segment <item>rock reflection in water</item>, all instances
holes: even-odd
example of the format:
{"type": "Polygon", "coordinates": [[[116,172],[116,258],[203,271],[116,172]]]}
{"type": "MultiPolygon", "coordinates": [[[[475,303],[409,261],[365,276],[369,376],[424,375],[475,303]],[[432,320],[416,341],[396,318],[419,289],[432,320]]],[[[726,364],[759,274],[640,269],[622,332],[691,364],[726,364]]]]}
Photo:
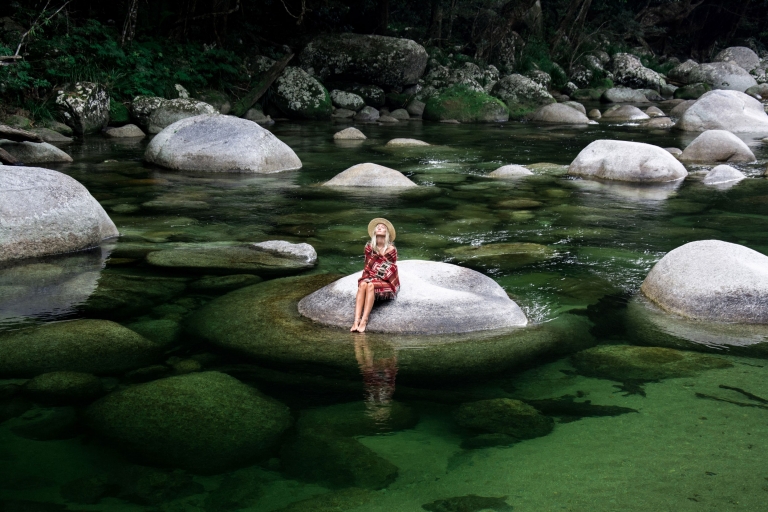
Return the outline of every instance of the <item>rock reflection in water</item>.
{"type": "Polygon", "coordinates": [[[398,369],[397,360],[397,353],[394,347],[388,347],[383,358],[380,351],[378,358],[364,333],[356,338],[354,342],[355,354],[363,378],[364,390],[364,399],[367,413],[379,426],[387,423],[390,417],[393,396],[395,391],[395,382],[398,369]]]}

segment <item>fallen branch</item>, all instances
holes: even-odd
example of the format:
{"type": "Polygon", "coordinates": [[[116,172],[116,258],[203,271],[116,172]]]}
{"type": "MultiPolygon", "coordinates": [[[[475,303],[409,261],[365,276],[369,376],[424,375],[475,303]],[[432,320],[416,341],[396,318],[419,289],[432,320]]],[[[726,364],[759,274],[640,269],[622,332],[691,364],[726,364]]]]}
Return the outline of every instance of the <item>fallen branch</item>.
{"type": "Polygon", "coordinates": [[[238,117],[242,117],[258,100],[269,88],[274,81],[282,72],[294,55],[290,54],[281,60],[274,63],[267,72],[262,75],[256,87],[251,90],[248,94],[236,102],[232,109],[232,114],[238,117]]]}
{"type": "Polygon", "coordinates": [[[45,141],[36,133],[21,129],[15,128],[5,125],[0,124],[0,139],[4,139],[16,142],[26,142],[41,143],[45,141]]]}
{"type": "Polygon", "coordinates": [[[34,29],[41,25],[45,25],[65,7],[69,4],[71,0],[66,0],[62,6],[41,22],[40,20],[44,15],[50,3],[50,0],[48,0],[38,16],[33,22],[29,29],[21,36],[19,44],[14,55],[18,56],[25,39],[28,35],[34,31],[34,29]]]}
{"type": "Polygon", "coordinates": [[[5,150],[0,147],[0,162],[4,165],[15,165],[19,163],[19,161],[5,150]]]}

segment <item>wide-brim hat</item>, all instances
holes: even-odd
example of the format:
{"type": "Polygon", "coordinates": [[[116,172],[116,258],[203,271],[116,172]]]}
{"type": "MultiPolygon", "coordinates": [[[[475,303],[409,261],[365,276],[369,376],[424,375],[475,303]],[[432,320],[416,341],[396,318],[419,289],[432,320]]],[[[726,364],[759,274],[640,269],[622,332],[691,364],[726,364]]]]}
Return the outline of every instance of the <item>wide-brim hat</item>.
{"type": "Polygon", "coordinates": [[[375,218],[371,220],[368,226],[368,232],[369,236],[373,237],[375,228],[379,224],[383,224],[388,228],[390,241],[394,241],[396,237],[396,231],[394,227],[391,222],[384,218],[375,218]]]}

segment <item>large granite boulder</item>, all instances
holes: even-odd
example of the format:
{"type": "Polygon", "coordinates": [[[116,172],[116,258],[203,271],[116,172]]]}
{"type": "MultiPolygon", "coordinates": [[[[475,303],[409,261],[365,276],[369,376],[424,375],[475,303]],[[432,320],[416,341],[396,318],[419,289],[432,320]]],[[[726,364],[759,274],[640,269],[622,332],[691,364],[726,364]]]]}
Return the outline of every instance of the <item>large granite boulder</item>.
{"type": "Polygon", "coordinates": [[[706,185],[713,185],[732,184],[747,178],[744,174],[738,170],[728,165],[723,164],[715,167],[708,172],[704,178],[703,183],[706,185]]]}
{"type": "Polygon", "coordinates": [[[346,34],[328,34],[317,37],[306,46],[299,57],[303,66],[311,66],[322,79],[340,79],[389,88],[415,84],[424,72],[429,57],[424,47],[411,40],[377,35],[346,34]]]}
{"type": "Polygon", "coordinates": [[[745,69],[731,62],[715,62],[702,64],[695,68],[693,68],[688,76],[688,83],[705,83],[711,85],[713,89],[718,89],[733,90],[742,92],[758,83],[745,69]]]}
{"type": "Polygon", "coordinates": [[[506,104],[510,111],[511,117],[518,117],[528,113],[543,105],[551,104],[556,102],[553,96],[543,86],[531,79],[518,74],[514,74],[502,77],[493,87],[491,94],[500,99],[506,104]]]}
{"type": "Polygon", "coordinates": [[[335,89],[330,92],[330,97],[334,106],[338,108],[350,110],[356,112],[365,106],[365,102],[362,97],[356,94],[336,89],[335,89]]]}
{"type": "Polygon", "coordinates": [[[322,186],[335,187],[374,187],[397,188],[416,187],[417,185],[399,171],[376,164],[370,163],[363,163],[350,167],[327,182],[322,186]]]}
{"type": "Polygon", "coordinates": [[[605,90],[600,99],[604,102],[621,103],[625,102],[630,103],[645,103],[650,102],[643,91],[624,87],[616,87],[605,90]]]}
{"type": "Polygon", "coordinates": [[[69,163],[73,161],[72,157],[62,150],[55,146],[46,142],[39,143],[29,142],[18,142],[0,141],[0,148],[6,151],[23,164],[60,163],[69,163]]]}
{"type": "Polygon", "coordinates": [[[557,103],[555,104],[545,105],[532,114],[529,119],[534,122],[564,124],[589,124],[590,121],[585,114],[565,104],[557,103]]]}
{"type": "Polygon", "coordinates": [[[208,114],[183,119],[169,126],[155,137],[148,146],[145,155],[147,161],[172,169],[180,170],[222,172],[232,171],[239,172],[270,173],[301,168],[301,162],[293,151],[270,132],[251,121],[234,117],[215,114],[208,114]]]}
{"type": "Polygon", "coordinates": [[[0,377],[32,377],[44,373],[58,371],[70,371],[100,374],[111,374],[131,370],[149,363],[162,352],[163,347],[116,323],[105,320],[91,320],[88,319],[54,323],[0,334],[0,377]]]}
{"type": "Polygon", "coordinates": [[[652,89],[658,91],[666,83],[662,77],[656,72],[644,66],[638,57],[625,53],[618,53],[613,56],[613,69],[614,77],[613,81],[618,84],[637,89],[652,89]]]}
{"type": "Polygon", "coordinates": [[[669,78],[679,83],[687,84],[692,83],[690,77],[691,73],[695,70],[698,69],[699,63],[691,59],[689,59],[684,62],[671,69],[668,74],[669,78]]]}
{"type": "Polygon", "coordinates": [[[713,90],[703,95],[682,114],[676,125],[677,129],[688,131],[725,130],[736,133],[747,132],[768,133],[768,117],[761,103],[745,94],[737,91],[721,90],[713,90]]]}
{"type": "Polygon", "coordinates": [[[332,107],[331,96],[321,83],[302,69],[297,67],[287,67],[275,81],[272,87],[275,105],[288,117],[299,119],[321,120],[329,119],[332,113],[332,107]]]}
{"type": "Polygon", "coordinates": [[[651,117],[635,106],[629,105],[623,105],[619,106],[617,105],[606,110],[602,113],[601,120],[603,121],[616,122],[624,122],[648,120],[651,117]]]}
{"type": "Polygon", "coordinates": [[[150,117],[150,115],[166,101],[164,98],[153,96],[140,95],[133,99],[130,106],[129,113],[132,120],[138,125],[145,130],[148,129],[150,117]]]}
{"type": "Polygon", "coordinates": [[[5,166],[0,174],[0,189],[3,193],[0,205],[0,262],[10,260],[76,251],[97,246],[105,239],[118,236],[117,228],[101,206],[79,182],[61,173],[47,169],[31,167],[5,166]]]}
{"type": "Polygon", "coordinates": [[[347,91],[355,94],[361,97],[366,104],[377,109],[383,107],[386,101],[386,95],[383,89],[374,85],[364,85],[355,84],[345,87],[347,91]]]}
{"type": "Polygon", "coordinates": [[[685,167],[673,156],[665,150],[659,147],[643,143],[613,140],[597,140],[588,145],[569,166],[568,174],[590,178],[594,178],[642,183],[662,183],[683,179],[687,174],[685,167]]]}
{"type": "Polygon", "coordinates": [[[111,394],[92,404],[86,411],[86,418],[90,427],[128,453],[140,456],[150,463],[182,468],[201,473],[217,473],[245,465],[266,454],[292,422],[289,408],[228,375],[217,372],[203,372],[171,377],[130,387],[111,394]]]}
{"type": "MultiPolygon", "coordinates": [[[[476,271],[444,263],[411,260],[398,263],[401,290],[395,300],[381,303],[371,314],[368,330],[372,332],[382,332],[406,334],[424,334],[457,333],[523,326],[527,324],[526,316],[517,304],[509,298],[504,290],[492,280],[476,271]]],[[[339,280],[307,296],[299,302],[299,313],[319,323],[348,329],[351,320],[354,316],[354,299],[360,274],[356,273],[339,280]]]]}
{"type": "Polygon", "coordinates": [[[768,256],[743,246],[717,240],[705,240],[686,244],[667,253],[652,269],[641,286],[642,293],[662,309],[687,318],[709,321],[754,324],[768,324],[768,256]]]}
{"type": "Polygon", "coordinates": [[[760,65],[760,58],[754,51],[747,47],[738,46],[736,47],[730,47],[721,51],[713,58],[713,62],[730,62],[735,64],[747,71],[751,71],[760,65]]]}
{"type": "Polygon", "coordinates": [[[731,132],[724,130],[709,130],[702,133],[687,146],[679,157],[679,160],[686,162],[755,162],[755,155],[743,141],[731,132]]]}
{"type": "Polygon", "coordinates": [[[98,84],[90,82],[78,82],[68,85],[58,92],[56,99],[56,105],[61,112],[67,125],[71,127],[76,134],[80,135],[98,132],[109,123],[110,113],[110,98],[105,88],[98,84]]]}
{"type": "Polygon", "coordinates": [[[426,104],[423,115],[425,119],[434,121],[453,120],[461,122],[505,122],[509,120],[509,110],[503,102],[496,98],[462,85],[455,85],[429,98],[426,104]]]}
{"type": "Polygon", "coordinates": [[[158,106],[151,111],[148,118],[148,126],[147,131],[151,134],[158,134],[167,127],[180,120],[207,114],[218,114],[218,111],[212,106],[206,103],[200,101],[189,99],[178,98],[171,100],[165,100],[158,106]]]}

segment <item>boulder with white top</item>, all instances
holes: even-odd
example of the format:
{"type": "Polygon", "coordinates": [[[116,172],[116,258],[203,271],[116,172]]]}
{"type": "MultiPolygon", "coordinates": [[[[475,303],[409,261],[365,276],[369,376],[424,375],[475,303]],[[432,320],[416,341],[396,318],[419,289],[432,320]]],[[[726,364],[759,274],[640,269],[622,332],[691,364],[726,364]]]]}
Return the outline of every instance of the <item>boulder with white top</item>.
{"type": "Polygon", "coordinates": [[[148,146],[145,155],[146,161],[171,169],[193,171],[270,173],[301,168],[302,163],[291,149],[270,132],[254,122],[230,116],[211,114],[183,119],[169,126],[155,137],[148,146]]]}
{"type": "Polygon", "coordinates": [[[302,69],[297,67],[287,67],[275,81],[272,87],[274,94],[274,103],[285,115],[291,118],[318,120],[329,119],[332,113],[332,104],[330,94],[321,83],[302,69]]]}
{"type": "Polygon", "coordinates": [[[99,84],[88,82],[78,82],[73,84],[69,84],[59,91],[56,98],[56,105],[61,112],[67,125],[71,127],[76,134],[80,135],[98,132],[109,123],[110,115],[110,98],[105,88],[99,84]]]}
{"type": "Polygon", "coordinates": [[[362,163],[349,168],[322,185],[330,187],[370,187],[401,188],[416,187],[417,185],[397,170],[371,163],[362,163]]]}
{"type": "Polygon", "coordinates": [[[623,122],[647,120],[651,117],[637,107],[630,105],[621,105],[612,107],[604,111],[600,120],[616,122],[623,122]]]}
{"type": "Polygon", "coordinates": [[[736,133],[768,133],[768,117],[761,103],[757,100],[741,92],[724,90],[714,90],[704,94],[682,113],[676,125],[677,129],[688,131],[724,130],[736,133]]]}
{"type": "Polygon", "coordinates": [[[492,178],[507,178],[525,176],[533,175],[533,172],[523,166],[511,164],[503,166],[491,172],[488,176],[492,178]]]}
{"type": "Polygon", "coordinates": [[[715,62],[702,64],[692,70],[688,76],[689,83],[705,83],[710,85],[714,89],[733,90],[742,92],[751,87],[757,84],[756,80],[744,69],[732,62],[715,62]]]}
{"type": "Polygon", "coordinates": [[[360,110],[365,104],[364,100],[359,95],[349,92],[348,92],[335,89],[330,92],[331,101],[335,107],[356,111],[360,110]]]}
{"type": "Polygon", "coordinates": [[[334,140],[364,140],[368,138],[358,129],[353,127],[349,127],[334,134],[334,140]]]}
{"type": "Polygon", "coordinates": [[[658,91],[666,83],[662,77],[656,72],[644,66],[639,58],[634,55],[626,53],[618,53],[613,56],[613,64],[614,82],[628,87],[639,88],[646,88],[658,91]]]}
{"type": "Polygon", "coordinates": [[[685,167],[673,156],[662,148],[648,144],[635,142],[612,140],[597,140],[588,145],[569,166],[568,174],[590,178],[624,181],[640,183],[659,183],[675,181],[685,178],[687,174],[685,167]]]}
{"type": "Polygon", "coordinates": [[[679,160],[686,162],[755,162],[755,156],[746,144],[738,137],[729,131],[723,130],[709,130],[704,132],[691,142],[680,155],[679,160]]]}
{"type": "Polygon", "coordinates": [[[623,103],[623,102],[632,103],[648,103],[649,101],[646,95],[640,90],[631,89],[629,88],[620,87],[618,88],[611,88],[606,90],[602,95],[600,99],[604,102],[623,103]]]}
{"type": "Polygon", "coordinates": [[[589,124],[590,121],[585,114],[569,106],[559,103],[542,106],[528,118],[533,122],[563,124],[589,124]]]}
{"type": "Polygon", "coordinates": [[[388,141],[384,146],[391,147],[419,147],[430,146],[430,144],[426,142],[420,140],[408,138],[398,138],[388,141]]]}
{"type": "Polygon", "coordinates": [[[118,236],[117,228],[101,206],[82,184],[70,177],[52,170],[32,167],[5,166],[0,174],[0,189],[3,193],[0,205],[0,262],[11,260],[77,251],[98,246],[103,240],[118,236]]]}
{"type": "Polygon", "coordinates": [[[760,58],[753,50],[747,47],[739,46],[735,47],[729,47],[719,52],[713,59],[714,62],[732,62],[747,71],[751,71],[760,65],[760,58]]]}
{"type": "Polygon", "coordinates": [[[178,98],[164,101],[148,115],[148,133],[153,134],[160,133],[163,129],[180,120],[206,114],[218,114],[218,111],[212,106],[206,103],[190,99],[178,98]]]}
{"type": "MultiPolygon", "coordinates": [[[[445,263],[415,260],[398,262],[398,271],[402,286],[396,300],[383,302],[374,309],[367,327],[368,331],[407,334],[431,334],[458,333],[523,326],[527,325],[527,318],[520,308],[495,281],[476,271],[445,263]]],[[[354,298],[358,285],[359,272],[343,278],[303,298],[298,307],[301,314],[322,324],[349,329],[350,319],[354,317],[354,298]]]]}
{"type": "Polygon", "coordinates": [[[717,166],[710,170],[704,178],[703,183],[707,185],[718,185],[728,183],[734,183],[746,179],[746,176],[738,170],[728,165],[723,164],[717,166]]]}
{"type": "Polygon", "coordinates": [[[705,321],[726,322],[750,324],[768,324],[768,256],[743,246],[717,240],[705,240],[686,244],[673,250],[663,257],[652,269],[641,286],[642,293],[653,302],[664,310],[685,317],[705,321]]]}

